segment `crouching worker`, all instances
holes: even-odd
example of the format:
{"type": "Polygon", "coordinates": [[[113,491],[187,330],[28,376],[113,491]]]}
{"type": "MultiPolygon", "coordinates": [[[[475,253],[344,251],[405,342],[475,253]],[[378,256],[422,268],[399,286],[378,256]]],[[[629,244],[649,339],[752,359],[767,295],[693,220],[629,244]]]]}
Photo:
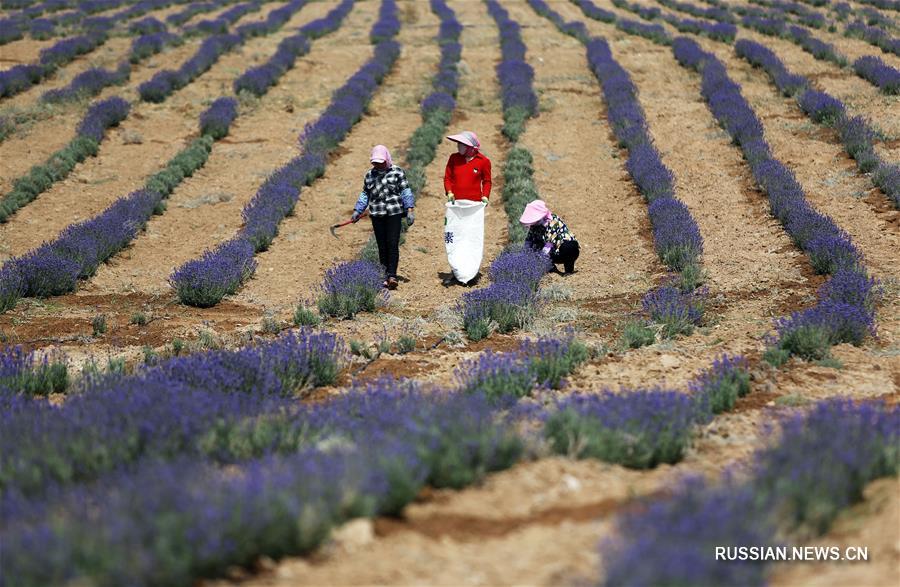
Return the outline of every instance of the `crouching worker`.
{"type": "Polygon", "coordinates": [[[563,220],[551,212],[543,200],[535,200],[527,205],[520,219],[520,223],[529,228],[525,241],[526,246],[534,250],[538,250],[549,258],[554,265],[559,264],[564,265],[565,274],[570,274],[574,272],[574,265],[580,253],[580,247],[578,242],[563,220]]]}
{"type": "Polygon", "coordinates": [[[380,263],[384,269],[386,277],[384,284],[388,289],[397,289],[397,271],[399,260],[399,244],[401,232],[401,219],[406,217],[408,226],[412,226],[415,220],[414,213],[415,198],[402,169],[393,164],[389,150],[384,145],[378,145],[373,148],[370,159],[372,166],[365,175],[363,188],[355,206],[352,219],[356,223],[368,206],[379,254],[380,263]]]}

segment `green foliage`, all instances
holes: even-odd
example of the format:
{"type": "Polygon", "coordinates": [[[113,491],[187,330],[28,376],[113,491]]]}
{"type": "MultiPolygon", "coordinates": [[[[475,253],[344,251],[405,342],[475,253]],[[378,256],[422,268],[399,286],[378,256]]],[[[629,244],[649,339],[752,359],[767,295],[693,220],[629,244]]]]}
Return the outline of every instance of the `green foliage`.
{"type": "Polygon", "coordinates": [[[295,311],[293,318],[293,323],[297,326],[318,326],[321,320],[319,313],[313,309],[304,304],[299,304],[295,311]]]}
{"type": "Polygon", "coordinates": [[[707,277],[702,267],[699,263],[692,261],[683,266],[678,276],[677,285],[682,292],[689,292],[695,290],[705,282],[707,277]]]}
{"type": "Polygon", "coordinates": [[[8,217],[43,193],[51,188],[54,183],[67,177],[75,166],[89,156],[95,156],[98,151],[99,145],[95,140],[82,136],[78,136],[62,149],[56,152],[49,157],[46,163],[32,167],[26,175],[14,180],[12,190],[0,199],[0,222],[6,222],[8,217]]]}
{"type": "Polygon", "coordinates": [[[148,322],[148,318],[146,314],[142,312],[136,312],[131,315],[130,323],[135,325],[142,326],[146,325],[148,322]]]}
{"type": "Polygon", "coordinates": [[[525,129],[525,124],[531,115],[528,109],[523,107],[512,107],[504,110],[503,114],[504,124],[502,128],[502,133],[514,144],[525,129]]]}
{"type": "Polygon", "coordinates": [[[790,359],[791,355],[790,351],[774,346],[772,346],[767,348],[763,355],[764,360],[775,367],[781,367],[790,359]]]}
{"type": "Polygon", "coordinates": [[[204,136],[194,140],[189,146],[180,151],[169,161],[164,169],[150,177],[145,184],[145,189],[157,192],[166,197],[187,177],[189,177],[206,163],[214,141],[210,136],[204,136]]]}
{"type": "Polygon", "coordinates": [[[272,316],[265,316],[262,321],[262,331],[267,334],[271,334],[276,335],[280,333],[283,328],[281,323],[276,317],[272,316]]]}
{"type": "Polygon", "coordinates": [[[534,182],[533,158],[529,150],[521,147],[515,147],[509,152],[504,169],[504,181],[503,196],[504,206],[508,219],[508,237],[510,243],[519,243],[524,241],[526,233],[519,220],[527,204],[539,198],[539,194],[534,182]]]}
{"type": "Polygon", "coordinates": [[[571,373],[582,363],[588,359],[590,353],[586,345],[578,340],[572,340],[564,349],[563,353],[546,353],[536,354],[530,358],[530,369],[534,374],[538,383],[556,389],[560,389],[563,378],[571,373]]]}
{"type": "MultiPolygon", "coordinates": [[[[689,431],[674,428],[652,440],[636,430],[631,433],[615,427],[608,427],[601,424],[593,417],[580,414],[573,409],[567,408],[554,413],[546,420],[544,432],[554,451],[560,454],[573,453],[576,458],[592,458],[637,469],[651,468],[661,463],[676,463],[682,459],[690,440],[689,431]]],[[[659,414],[659,419],[665,419],[667,414],[659,414]]]]}
{"type": "Polygon", "coordinates": [[[396,343],[397,352],[400,354],[405,354],[414,351],[416,347],[417,343],[416,337],[408,334],[404,334],[399,337],[396,343]]]}
{"type": "Polygon", "coordinates": [[[352,295],[345,295],[338,293],[323,295],[317,302],[318,308],[321,313],[327,316],[349,319],[361,312],[373,312],[377,306],[378,294],[379,293],[368,288],[361,288],[352,295]]]}
{"type": "Polygon", "coordinates": [[[464,329],[469,340],[475,342],[486,338],[491,334],[492,328],[491,322],[488,319],[482,318],[475,320],[466,322],[464,325],[464,329]]]}
{"type": "Polygon", "coordinates": [[[656,337],[655,332],[647,324],[640,320],[629,320],[625,325],[621,339],[622,345],[626,348],[636,349],[648,345],[654,344],[656,337]]]}
{"type": "Polygon", "coordinates": [[[107,319],[105,315],[101,314],[95,316],[92,320],[92,332],[94,337],[100,336],[106,333],[107,329],[107,319]]]}
{"type": "Polygon", "coordinates": [[[36,364],[34,368],[29,370],[20,370],[14,376],[0,379],[0,383],[5,387],[30,396],[39,395],[46,395],[52,393],[64,393],[68,387],[69,383],[68,369],[64,360],[52,360],[45,358],[44,360],[36,364]]]}
{"type": "Polygon", "coordinates": [[[805,325],[786,331],[779,340],[778,348],[790,355],[795,355],[803,359],[811,361],[820,360],[828,357],[832,341],[831,333],[827,327],[818,325],[805,325]]]}

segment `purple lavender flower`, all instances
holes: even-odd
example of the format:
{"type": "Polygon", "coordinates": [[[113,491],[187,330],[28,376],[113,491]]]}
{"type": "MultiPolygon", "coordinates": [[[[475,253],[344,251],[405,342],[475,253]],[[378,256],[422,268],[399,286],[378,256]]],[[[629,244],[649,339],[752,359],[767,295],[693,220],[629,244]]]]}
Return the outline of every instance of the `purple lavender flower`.
{"type": "Polygon", "coordinates": [[[552,268],[552,264],[540,252],[526,249],[503,252],[492,262],[488,272],[492,282],[504,282],[519,281],[528,285],[535,291],[541,279],[552,268]]]}
{"type": "Polygon", "coordinates": [[[855,247],[846,234],[826,235],[815,237],[809,240],[806,246],[806,250],[809,255],[813,267],[819,274],[833,274],[839,271],[859,271],[863,266],[863,258],[861,252],[855,247]]]}
{"type": "Polygon", "coordinates": [[[0,313],[14,308],[18,300],[25,293],[25,283],[17,264],[12,262],[6,262],[0,269],[0,313]]]}
{"type": "Polygon", "coordinates": [[[168,280],[182,303],[199,307],[210,307],[219,303],[224,296],[235,292],[240,285],[252,276],[258,263],[253,259],[254,251],[252,244],[242,239],[232,239],[211,250],[205,252],[199,259],[191,260],[177,268],[168,280]]]}
{"type": "Polygon", "coordinates": [[[453,372],[460,391],[466,393],[482,393],[493,401],[514,400],[528,395],[536,382],[536,377],[529,365],[522,361],[519,353],[495,353],[489,350],[476,358],[465,362],[453,372]]]}
{"type": "Polygon", "coordinates": [[[831,125],[837,122],[845,113],[845,108],[842,102],[824,92],[809,89],[799,96],[798,102],[803,110],[816,122],[831,125]]]}
{"type": "Polygon", "coordinates": [[[99,143],[103,140],[105,132],[108,128],[116,126],[127,117],[130,111],[130,104],[125,100],[119,97],[112,97],[96,103],[90,107],[78,127],[76,132],[80,135],[88,137],[99,143]]]}
{"type": "Polygon", "coordinates": [[[634,468],[651,468],[662,463],[673,463],[681,460],[690,442],[691,432],[697,417],[697,408],[691,396],[682,392],[659,390],[623,390],[618,393],[605,392],[597,395],[574,394],[559,402],[556,411],[549,416],[545,424],[544,433],[555,452],[582,458],[593,458],[634,468]]]}
{"type": "Polygon", "coordinates": [[[694,397],[701,414],[708,414],[704,420],[712,419],[712,415],[731,410],[738,398],[750,392],[750,377],[747,367],[747,361],[743,356],[736,356],[722,355],[715,358],[711,367],[701,373],[691,381],[689,388],[694,397]]]}
{"type": "Polygon", "coordinates": [[[642,300],[643,309],[653,320],[663,326],[663,334],[669,338],[681,334],[690,334],[695,326],[699,324],[703,318],[706,290],[702,289],[689,292],[682,292],[679,288],[671,286],[662,286],[649,291],[642,300]]]}
{"type": "Polygon", "coordinates": [[[203,112],[200,117],[200,129],[201,135],[208,135],[217,140],[227,136],[230,127],[232,123],[238,115],[238,104],[236,99],[229,97],[222,97],[215,100],[206,111],[203,112]]]}
{"type": "Polygon", "coordinates": [[[526,325],[534,315],[536,303],[535,294],[530,284],[514,281],[495,282],[489,286],[463,294],[459,307],[463,325],[470,339],[479,340],[486,337],[490,332],[492,326],[502,333],[506,333],[526,325]]]}
{"type": "Polygon", "coordinates": [[[839,302],[863,308],[871,313],[880,302],[883,294],[880,284],[875,280],[858,271],[840,270],[834,273],[830,279],[821,286],[817,292],[817,299],[825,301],[839,302]]]}
{"type": "Polygon", "coordinates": [[[341,263],[327,271],[322,286],[322,295],[318,302],[319,310],[326,315],[345,318],[351,318],[356,314],[362,311],[373,311],[383,288],[384,272],[382,267],[374,263],[363,260],[341,263]]]}

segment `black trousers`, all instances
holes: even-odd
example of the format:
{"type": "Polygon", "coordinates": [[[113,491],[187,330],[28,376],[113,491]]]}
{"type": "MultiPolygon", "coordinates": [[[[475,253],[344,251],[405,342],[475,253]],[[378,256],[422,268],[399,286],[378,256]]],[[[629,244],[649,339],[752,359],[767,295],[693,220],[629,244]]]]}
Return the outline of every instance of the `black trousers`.
{"type": "Polygon", "coordinates": [[[399,259],[399,244],[403,214],[397,214],[389,216],[370,216],[376,241],[378,247],[380,264],[384,267],[386,276],[396,278],[399,259]]]}
{"type": "Polygon", "coordinates": [[[551,261],[555,264],[563,264],[566,273],[572,273],[574,270],[574,265],[580,253],[580,247],[577,241],[573,240],[563,242],[559,247],[559,251],[551,254],[551,261]]]}

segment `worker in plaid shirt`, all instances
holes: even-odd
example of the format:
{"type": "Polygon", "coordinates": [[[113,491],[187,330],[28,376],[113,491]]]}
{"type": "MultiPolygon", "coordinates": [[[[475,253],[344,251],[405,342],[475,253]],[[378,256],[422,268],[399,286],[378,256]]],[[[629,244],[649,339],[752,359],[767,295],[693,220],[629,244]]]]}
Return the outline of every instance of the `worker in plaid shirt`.
{"type": "Polygon", "coordinates": [[[415,199],[404,172],[401,168],[393,164],[389,150],[383,145],[378,145],[373,148],[370,159],[372,166],[365,175],[363,188],[356,203],[352,217],[353,222],[357,222],[368,207],[378,248],[380,264],[384,267],[386,276],[385,287],[394,290],[397,286],[397,270],[399,262],[399,243],[403,216],[407,218],[407,225],[412,226],[415,220],[414,213],[415,199]]]}

